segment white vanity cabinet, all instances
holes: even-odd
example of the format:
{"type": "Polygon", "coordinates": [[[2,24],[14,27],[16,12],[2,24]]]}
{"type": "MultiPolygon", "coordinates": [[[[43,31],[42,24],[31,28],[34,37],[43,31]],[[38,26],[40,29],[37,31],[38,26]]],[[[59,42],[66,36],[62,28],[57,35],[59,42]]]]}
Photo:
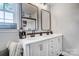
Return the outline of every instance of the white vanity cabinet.
{"type": "Polygon", "coordinates": [[[38,42],[37,43],[33,43],[29,45],[30,50],[29,51],[29,55],[32,56],[39,56],[40,54],[40,44],[42,43],[38,42]]]}
{"type": "Polygon", "coordinates": [[[62,35],[51,35],[49,38],[49,34],[48,36],[45,36],[40,38],[38,37],[37,39],[29,40],[24,40],[23,43],[24,55],[27,56],[56,56],[61,54],[62,52],[62,35]],[[38,40],[38,38],[39,38],[39,39],[38,40]]]}

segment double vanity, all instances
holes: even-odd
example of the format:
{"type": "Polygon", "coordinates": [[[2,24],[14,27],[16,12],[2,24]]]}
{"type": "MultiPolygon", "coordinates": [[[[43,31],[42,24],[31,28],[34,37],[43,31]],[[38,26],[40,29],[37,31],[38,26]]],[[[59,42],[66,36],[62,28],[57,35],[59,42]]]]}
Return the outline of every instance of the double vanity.
{"type": "MultiPolygon", "coordinates": [[[[50,9],[45,8],[45,9],[39,7],[39,5],[42,7],[46,7],[44,5],[38,4],[31,4],[27,3],[29,4],[23,3],[21,5],[21,15],[22,13],[21,18],[21,27],[26,31],[27,29],[27,32],[32,31],[31,34],[28,34],[28,32],[26,36],[30,35],[30,37],[26,37],[26,39],[24,39],[20,40],[21,46],[22,44],[23,52],[23,56],[53,56],[60,55],[62,52],[62,36],[64,35],[60,34],[53,34],[52,35],[51,30],[53,32],[51,29],[51,14],[49,10],[50,9]],[[43,32],[36,32],[38,27],[40,27],[41,31],[46,31],[46,34],[47,35],[43,35],[45,32],[41,33],[43,32]],[[38,34],[39,34],[41,35],[39,36],[34,36],[38,34]],[[49,34],[50,32],[51,34],[49,34]],[[40,22],[42,23],[39,23],[40,22]]],[[[46,6],[47,7],[49,7],[48,3],[46,6]]]]}
{"type": "Polygon", "coordinates": [[[23,48],[23,55],[26,56],[57,56],[61,54],[62,52],[62,41],[63,35],[61,34],[51,34],[49,35],[40,36],[34,37],[29,37],[25,39],[21,40],[20,41],[21,44],[23,48]]]}

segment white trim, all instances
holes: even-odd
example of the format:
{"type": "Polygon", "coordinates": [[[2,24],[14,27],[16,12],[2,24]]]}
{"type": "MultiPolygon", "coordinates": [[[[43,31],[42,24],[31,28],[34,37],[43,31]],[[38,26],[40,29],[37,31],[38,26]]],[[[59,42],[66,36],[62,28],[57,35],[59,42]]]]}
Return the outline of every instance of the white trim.
{"type": "Polygon", "coordinates": [[[63,51],[62,54],[62,55],[67,56],[73,56],[73,55],[68,53],[68,52],[63,51]]]}
{"type": "Polygon", "coordinates": [[[0,33],[10,32],[14,32],[14,33],[19,31],[16,29],[0,29],[0,33]]]}

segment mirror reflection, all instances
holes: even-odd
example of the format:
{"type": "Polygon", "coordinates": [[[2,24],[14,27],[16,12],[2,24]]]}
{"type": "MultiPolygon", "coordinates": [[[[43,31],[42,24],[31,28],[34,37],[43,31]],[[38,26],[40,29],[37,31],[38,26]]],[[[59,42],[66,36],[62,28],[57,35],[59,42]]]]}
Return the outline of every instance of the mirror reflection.
{"type": "Polygon", "coordinates": [[[33,30],[37,30],[38,25],[37,27],[38,24],[37,21],[38,23],[38,10],[37,6],[34,5],[30,3],[22,3],[22,17],[21,15],[22,19],[22,25],[25,29],[26,30],[30,30],[28,31],[33,30]],[[27,24],[27,25],[26,26],[26,24],[27,24]]]}

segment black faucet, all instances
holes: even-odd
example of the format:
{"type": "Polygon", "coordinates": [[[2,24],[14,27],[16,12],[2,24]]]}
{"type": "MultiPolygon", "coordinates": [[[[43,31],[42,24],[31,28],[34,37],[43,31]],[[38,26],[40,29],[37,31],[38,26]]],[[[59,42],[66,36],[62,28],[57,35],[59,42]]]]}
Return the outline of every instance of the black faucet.
{"type": "Polygon", "coordinates": [[[35,37],[35,30],[32,30],[32,34],[31,37],[35,37]]]}

